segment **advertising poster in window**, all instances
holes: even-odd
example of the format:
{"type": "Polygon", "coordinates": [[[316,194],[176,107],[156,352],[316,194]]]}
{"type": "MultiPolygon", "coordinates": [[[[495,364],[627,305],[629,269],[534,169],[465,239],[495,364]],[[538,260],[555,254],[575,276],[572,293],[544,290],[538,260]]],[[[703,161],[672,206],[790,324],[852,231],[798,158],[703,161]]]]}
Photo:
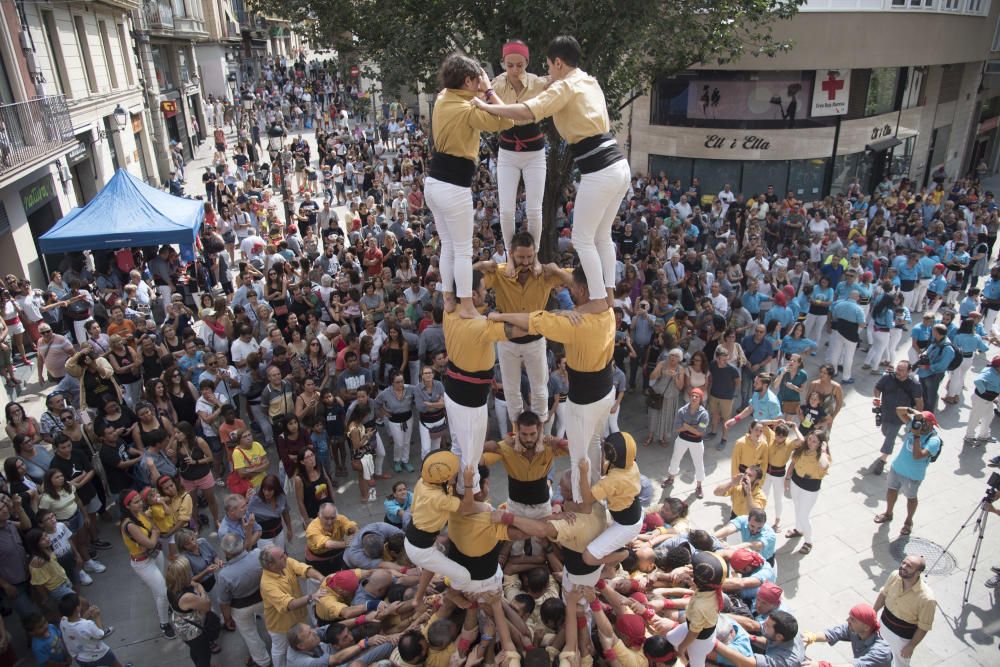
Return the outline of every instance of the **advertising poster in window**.
{"type": "Polygon", "coordinates": [[[784,121],[787,127],[794,127],[797,119],[801,117],[810,105],[811,82],[805,77],[785,73],[781,78],[761,78],[753,80],[725,80],[696,79],[689,82],[687,98],[687,118],[693,119],[748,120],[773,120],[784,121]]]}

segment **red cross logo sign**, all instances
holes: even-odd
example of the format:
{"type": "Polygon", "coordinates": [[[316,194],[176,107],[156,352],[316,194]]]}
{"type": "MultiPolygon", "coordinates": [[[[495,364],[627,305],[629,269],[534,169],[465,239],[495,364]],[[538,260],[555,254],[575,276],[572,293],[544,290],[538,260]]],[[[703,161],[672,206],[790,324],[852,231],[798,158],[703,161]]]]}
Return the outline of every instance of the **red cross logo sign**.
{"type": "Polygon", "coordinates": [[[839,73],[834,71],[829,71],[827,74],[827,79],[821,83],[821,89],[827,93],[827,100],[831,101],[835,100],[837,96],[837,92],[845,87],[845,80],[838,78],[839,73]]]}

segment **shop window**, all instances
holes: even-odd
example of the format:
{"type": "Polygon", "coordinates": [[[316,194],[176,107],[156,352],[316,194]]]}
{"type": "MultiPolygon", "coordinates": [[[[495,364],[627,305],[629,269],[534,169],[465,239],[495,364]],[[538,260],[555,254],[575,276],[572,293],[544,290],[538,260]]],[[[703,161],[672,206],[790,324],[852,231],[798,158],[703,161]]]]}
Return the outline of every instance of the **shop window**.
{"type": "Polygon", "coordinates": [[[788,173],[788,163],[784,161],[743,161],[742,182],[740,190],[748,200],[753,196],[766,192],[768,186],[773,185],[776,193],[780,194],[787,191],[788,173]]]}
{"type": "Polygon", "coordinates": [[[189,83],[191,75],[190,72],[188,54],[186,48],[180,48],[178,51],[178,66],[179,76],[182,83],[189,83]]]}
{"type": "Polygon", "coordinates": [[[821,197],[824,177],[829,160],[820,158],[818,159],[790,161],[788,183],[786,190],[779,194],[785,194],[790,189],[800,201],[812,201],[821,197]]]}
{"type": "Polygon", "coordinates": [[[174,87],[174,83],[168,62],[167,47],[163,45],[153,45],[151,48],[152,60],[158,84],[161,90],[167,90],[174,87]]]}
{"type": "Polygon", "coordinates": [[[900,68],[876,68],[871,70],[864,114],[867,117],[889,112],[895,109],[899,83],[900,68]]]}
{"type": "Polygon", "coordinates": [[[733,160],[723,160],[697,159],[694,165],[693,175],[699,178],[702,188],[703,202],[708,199],[707,207],[723,188],[726,184],[730,185],[733,192],[739,192],[741,179],[741,162],[733,160]]]}
{"type": "Polygon", "coordinates": [[[78,43],[80,57],[83,64],[89,91],[93,93],[98,92],[98,86],[88,35],[83,17],[79,15],[74,15],[73,21],[78,43]]]}

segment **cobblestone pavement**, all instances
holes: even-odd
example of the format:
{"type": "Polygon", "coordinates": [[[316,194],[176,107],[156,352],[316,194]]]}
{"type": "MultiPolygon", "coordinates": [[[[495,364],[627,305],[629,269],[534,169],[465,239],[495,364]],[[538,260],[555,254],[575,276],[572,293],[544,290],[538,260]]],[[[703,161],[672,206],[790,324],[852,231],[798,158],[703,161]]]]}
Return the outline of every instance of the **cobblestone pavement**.
{"type": "MultiPolygon", "coordinates": [[[[973,523],[966,523],[983,497],[990,471],[985,462],[1000,452],[997,442],[979,447],[963,447],[962,440],[972,379],[982,362],[971,373],[963,402],[937,412],[944,444],[940,459],[932,465],[922,489],[912,536],[901,537],[902,516],[885,526],[872,523],[884,502],[885,476],[872,476],[865,471],[876,456],[882,439],[869,408],[875,376],[860,370],[861,353],[855,359],[857,383],[845,388],[846,405],[835,423],[831,445],[833,463],[813,513],[815,549],[805,557],[794,552],[799,542],[778,538],[778,580],[802,629],[816,631],[843,622],[851,606],[861,601],[873,602],[881,585],[905,553],[924,552],[931,566],[943,547],[948,548],[927,579],[940,605],[933,627],[912,658],[914,667],[944,664],[957,667],[1000,664],[997,653],[1000,619],[995,592],[983,586],[992,565],[999,565],[1000,519],[988,520],[979,568],[972,576],[970,600],[963,606],[963,589],[976,539],[973,523]]],[[[94,576],[95,584],[83,590],[85,596],[102,607],[105,620],[117,627],[109,642],[122,662],[172,667],[191,664],[183,642],[162,638],[148,591],[131,572],[114,523],[102,520],[101,535],[116,547],[99,555],[109,571],[94,576]]],[[[711,489],[728,478],[730,447],[719,453],[711,442],[706,450],[705,500],[695,499],[693,471],[686,460],[672,492],[690,502],[692,523],[707,530],[722,526],[729,513],[728,502],[712,497],[711,489]]],[[[361,505],[357,500],[356,480],[338,477],[337,501],[341,512],[361,524],[382,519],[381,504],[361,505]]],[[[647,419],[642,395],[632,392],[625,399],[619,424],[641,441],[645,438],[647,419]]],[[[666,473],[670,448],[640,447],[639,466],[657,485],[666,473]]],[[[247,652],[239,635],[224,632],[216,665],[242,665],[247,652]]],[[[29,413],[38,416],[43,408],[33,367],[18,369],[29,385],[22,399],[29,413]]],[[[809,649],[810,657],[838,662],[850,661],[850,645],[817,645],[809,649]]],[[[200,195],[200,169],[207,161],[205,151],[189,168],[188,193],[200,195]]],[[[492,483],[492,501],[497,504],[506,498],[506,474],[498,467],[492,483]]],[[[303,539],[299,520],[294,521],[299,532],[288,550],[295,556],[302,556],[303,539]]],[[[396,479],[415,482],[415,474],[402,474],[378,486],[381,496],[396,479]]],[[[781,524],[791,526],[795,515],[787,498],[781,524]]],[[[814,378],[822,350],[819,357],[807,357],[807,369],[814,378]]],[[[10,456],[10,442],[3,442],[0,457],[10,456]]],[[[412,448],[411,462],[419,458],[419,444],[412,448]]],[[[16,637],[21,635],[16,623],[9,624],[16,637]]],[[[731,444],[743,428],[728,437],[731,444]]]]}

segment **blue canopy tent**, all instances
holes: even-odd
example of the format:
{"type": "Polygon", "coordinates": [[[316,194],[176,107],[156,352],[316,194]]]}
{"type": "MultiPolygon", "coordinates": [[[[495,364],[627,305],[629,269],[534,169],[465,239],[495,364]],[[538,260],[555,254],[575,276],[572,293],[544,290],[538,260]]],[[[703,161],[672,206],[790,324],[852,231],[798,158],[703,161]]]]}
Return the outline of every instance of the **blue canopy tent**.
{"type": "Polygon", "coordinates": [[[39,239],[40,251],[51,254],[87,250],[112,250],[174,244],[189,247],[194,243],[204,219],[204,202],[170,195],[145,183],[123,169],[119,170],[103,189],[84,207],[72,210],[39,239]]]}

